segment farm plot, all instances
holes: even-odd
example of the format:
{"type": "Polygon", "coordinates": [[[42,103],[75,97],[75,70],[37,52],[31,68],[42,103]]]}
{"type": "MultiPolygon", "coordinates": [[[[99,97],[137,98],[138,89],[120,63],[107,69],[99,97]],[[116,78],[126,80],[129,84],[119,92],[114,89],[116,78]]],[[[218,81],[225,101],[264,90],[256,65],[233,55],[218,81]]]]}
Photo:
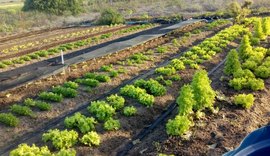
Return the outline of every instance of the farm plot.
{"type": "MultiPolygon", "coordinates": [[[[166,120],[166,123],[162,122],[152,133],[147,136],[130,151],[128,155],[156,155],[160,154],[191,155],[220,155],[237,147],[245,136],[249,133],[258,128],[269,124],[269,110],[268,106],[269,96],[269,67],[268,63],[269,53],[269,49],[264,48],[267,43],[267,38],[269,38],[269,18],[259,19],[261,18],[255,18],[245,21],[251,24],[249,32],[240,39],[242,40],[236,43],[235,48],[229,48],[226,61],[222,62],[216,70],[209,75],[212,82],[211,86],[216,92],[216,99],[213,105],[215,109],[211,111],[211,109],[206,109],[203,114],[196,112],[194,108],[189,102],[197,98],[194,90],[194,98],[184,98],[188,91],[183,87],[180,92],[176,101],[178,106],[166,120]],[[175,126],[175,131],[169,128],[175,126]],[[182,113],[187,111],[187,115],[182,113]],[[193,107],[194,112],[191,111],[193,107]]],[[[197,79],[193,78],[191,87],[197,79]]],[[[189,96],[192,97],[192,92],[189,96]]]]}
{"type": "MultiPolygon", "coordinates": [[[[126,43],[130,44],[129,40],[132,40],[135,36],[135,39],[140,37],[136,37],[141,34],[149,34],[149,33],[145,32],[140,33],[132,35],[123,40],[128,40],[123,43],[122,39],[113,42],[122,41],[118,47],[113,45],[109,51],[107,47],[102,47],[95,51],[89,51],[89,54],[84,54],[85,50],[80,51],[76,52],[77,57],[74,58],[74,54],[71,53],[69,62],[71,62],[64,71],[62,69],[63,65],[51,65],[51,61],[43,61],[33,65],[6,72],[6,76],[2,75],[0,76],[1,78],[2,84],[0,84],[1,90],[5,89],[7,84],[15,85],[19,85],[21,81],[25,81],[25,76],[31,76],[35,78],[38,76],[43,76],[41,74],[45,69],[45,72],[53,73],[57,69],[62,73],[43,79],[39,81],[34,81],[28,84],[26,84],[20,87],[14,88],[1,93],[1,100],[4,103],[12,102],[12,100],[21,98],[22,96],[27,95],[35,94],[44,88],[47,88],[53,85],[57,85],[62,83],[71,77],[77,77],[81,76],[86,72],[100,68],[102,65],[111,63],[120,59],[128,57],[132,54],[138,52],[142,51],[148,48],[154,47],[158,44],[164,43],[168,39],[166,36],[162,37],[150,36],[145,35],[146,39],[150,37],[154,39],[142,44],[140,44],[142,42],[135,41],[138,45],[130,48],[126,48],[126,43]],[[91,58],[85,59],[85,61],[75,65],[72,62],[81,61],[82,56],[91,58]],[[117,51],[117,47],[119,50],[119,46],[122,46],[122,51],[117,51]],[[105,56],[103,57],[96,58],[98,54],[99,55],[105,56]],[[105,50],[107,55],[103,54],[105,50]],[[9,95],[12,95],[7,98],[5,98],[9,95]]],[[[183,31],[189,31],[192,29],[201,25],[201,23],[196,23],[191,25],[186,22],[184,27],[180,29],[180,33],[183,31]]],[[[162,28],[155,28],[150,30],[150,33],[151,34],[156,32],[162,28]]],[[[67,63],[67,59],[65,62],[67,63]]],[[[168,30],[165,31],[168,32],[168,30]]]]}
{"type": "MultiPolygon", "coordinates": [[[[181,70],[183,72],[187,71],[187,75],[192,72],[193,68],[199,68],[199,64],[207,66],[211,68],[221,60],[219,57],[224,57],[226,56],[220,47],[225,47],[230,43],[224,41],[232,41],[246,31],[238,25],[221,32],[216,38],[215,36],[213,40],[219,41],[221,36],[225,34],[236,34],[230,38],[226,37],[219,42],[215,43],[216,48],[216,52],[207,54],[201,54],[195,58],[189,56],[189,53],[185,53],[180,59],[175,59],[165,67],[160,67],[155,70],[151,70],[148,74],[144,74],[144,80],[135,81],[133,85],[122,86],[117,97],[116,95],[110,96],[104,101],[100,101],[92,102],[88,109],[92,114],[100,122],[97,126],[97,131],[104,134],[101,135],[102,141],[101,146],[95,150],[81,146],[76,147],[80,153],[89,152],[104,152],[109,152],[117,149],[110,147],[117,142],[121,145],[120,143],[127,142],[130,137],[135,135],[142,129],[144,125],[148,124],[165,108],[167,103],[163,103],[173,101],[171,94],[165,95],[167,87],[172,89],[173,94],[177,94],[178,91],[175,90],[173,86],[179,83],[173,83],[173,81],[178,81],[182,78],[175,72],[181,70]],[[119,121],[109,118],[115,114],[115,110],[122,108],[122,104],[118,104],[119,100],[123,103],[123,97],[129,107],[125,108],[123,113],[128,116],[133,114],[137,108],[137,110],[139,115],[134,117],[137,122],[135,123],[122,115],[121,111],[116,111],[117,116],[121,123],[129,123],[127,124],[123,124],[124,127],[119,130],[121,131],[115,131],[105,132],[102,126],[102,121],[107,120],[104,124],[104,128],[108,130],[118,129],[119,125],[119,121]],[[104,114],[96,111],[96,107],[102,109],[102,105],[106,106],[109,112],[104,114]],[[152,105],[154,101],[156,101],[153,107],[146,108],[142,105],[150,106],[152,105]],[[160,96],[162,95],[166,96],[164,102],[161,97],[153,97],[156,96],[160,96]],[[113,148],[106,151],[104,146],[113,148]],[[209,61],[214,64],[210,64],[208,60],[214,57],[213,61],[209,61]],[[114,100],[117,104],[111,104],[114,100]],[[184,69],[187,64],[187,68],[185,71],[184,69]],[[153,86],[149,84],[157,84],[153,86]],[[149,89],[153,87],[157,89],[149,89]]],[[[98,84],[97,76],[102,77],[102,81],[107,81],[108,77],[96,75],[90,73],[85,75],[83,79],[77,79],[76,82],[80,84],[94,86],[98,84]]],[[[41,98],[61,100],[61,96],[55,96],[58,91],[63,93],[62,96],[68,96],[70,95],[61,91],[61,87],[52,89],[53,93],[42,93],[45,95],[40,95],[41,98]]],[[[162,46],[156,48],[156,53],[160,55],[166,53],[166,48],[162,46]]],[[[132,64],[135,58],[148,59],[143,56],[134,56],[127,60],[127,63],[132,64]]],[[[105,66],[100,69],[103,71],[110,71],[113,66],[105,66]]],[[[51,131],[51,133],[62,134],[62,132],[55,131],[51,131]]],[[[80,115],[78,115],[72,118],[85,118],[80,115]]],[[[59,128],[64,128],[61,123],[59,128]]],[[[77,133],[71,133],[76,137],[77,133]]],[[[173,39],[173,43],[176,44],[177,42],[173,39]]],[[[60,146],[56,146],[56,148],[61,148],[60,146]]],[[[49,141],[52,139],[47,137],[49,141]]],[[[96,100],[102,100],[101,98],[96,100]]],[[[151,54],[152,52],[147,51],[151,54]]],[[[91,133],[90,135],[95,135],[91,133]]]]}
{"type": "Polygon", "coordinates": [[[47,38],[40,41],[33,41],[36,43],[30,42],[25,45],[20,46],[16,45],[8,50],[16,50],[10,54],[4,55],[1,60],[0,67],[2,72],[16,68],[22,66],[55,57],[60,55],[61,50],[66,53],[74,52],[76,50],[84,49],[90,46],[92,46],[106,42],[125,36],[144,30],[154,27],[156,25],[148,24],[145,25],[129,26],[124,26],[117,28],[117,27],[110,30],[111,28],[107,30],[103,31],[102,29],[96,29],[101,31],[99,32],[94,29],[95,28],[63,35],[58,35],[49,39],[47,38]],[[26,50],[19,51],[20,48],[26,50]],[[26,49],[29,48],[31,49],[26,49]]]}

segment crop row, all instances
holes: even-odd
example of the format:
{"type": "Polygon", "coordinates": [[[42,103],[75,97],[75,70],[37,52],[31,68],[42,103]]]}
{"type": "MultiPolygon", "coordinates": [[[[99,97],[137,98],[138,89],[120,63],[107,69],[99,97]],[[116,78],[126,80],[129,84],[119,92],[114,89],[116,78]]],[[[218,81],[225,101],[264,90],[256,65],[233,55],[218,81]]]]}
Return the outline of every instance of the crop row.
{"type": "Polygon", "coordinates": [[[11,66],[15,64],[24,64],[29,61],[41,59],[39,58],[46,58],[52,55],[54,55],[59,54],[61,51],[66,52],[64,51],[75,50],[85,46],[88,46],[100,43],[101,41],[112,37],[116,35],[122,35],[136,31],[145,29],[149,28],[153,26],[152,24],[146,24],[148,25],[144,25],[134,26],[130,27],[123,30],[121,30],[111,33],[103,34],[95,37],[87,38],[89,39],[80,40],[75,42],[63,44],[56,47],[45,50],[38,51],[33,53],[9,60],[4,60],[0,62],[0,68],[5,68],[11,66]]]}
{"type": "Polygon", "coordinates": [[[41,45],[50,43],[70,38],[74,38],[88,35],[96,33],[101,32],[108,29],[108,30],[114,28],[120,27],[123,25],[113,25],[109,26],[102,26],[89,28],[89,29],[72,32],[65,34],[58,35],[53,37],[47,38],[40,41],[35,41],[26,43],[19,45],[15,45],[9,48],[5,49],[4,48],[1,52],[6,54],[11,53],[17,53],[23,50],[37,46],[41,46],[41,45]]]}
{"type": "MultiPolygon", "coordinates": [[[[230,76],[229,85],[235,89],[239,90],[243,88],[249,88],[253,90],[260,90],[264,88],[263,80],[256,78],[257,77],[265,78],[269,78],[269,73],[270,69],[269,62],[269,50],[261,47],[257,47],[253,48],[250,44],[249,37],[253,37],[253,41],[257,41],[254,44],[258,45],[258,40],[265,40],[268,34],[270,28],[268,19],[264,19],[264,26],[260,25],[261,19],[255,19],[251,22],[255,27],[255,31],[253,34],[246,30],[244,32],[244,36],[240,45],[238,52],[235,50],[231,50],[227,56],[225,64],[224,71],[226,75],[230,76]]],[[[179,95],[176,101],[178,105],[178,112],[177,116],[173,119],[169,120],[166,125],[166,131],[168,135],[182,136],[194,125],[193,118],[200,118],[205,115],[201,111],[207,108],[214,112],[219,109],[212,107],[215,101],[216,95],[215,91],[211,88],[210,81],[205,71],[196,72],[192,80],[191,84],[185,85],[180,89],[179,95]]],[[[250,108],[253,104],[254,100],[254,96],[251,94],[238,94],[231,98],[233,104],[239,105],[245,108],[250,108]]],[[[226,99],[226,97],[223,97],[222,100],[226,99]]]]}

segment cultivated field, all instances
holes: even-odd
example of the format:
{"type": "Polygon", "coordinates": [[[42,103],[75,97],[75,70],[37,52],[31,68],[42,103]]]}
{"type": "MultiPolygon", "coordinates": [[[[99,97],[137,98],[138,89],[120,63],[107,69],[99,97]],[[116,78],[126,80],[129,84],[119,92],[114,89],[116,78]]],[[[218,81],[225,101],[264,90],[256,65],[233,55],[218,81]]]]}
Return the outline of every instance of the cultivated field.
{"type": "MultiPolygon", "coordinates": [[[[100,156],[147,155],[221,155],[236,148],[245,136],[256,129],[269,124],[270,79],[270,17],[257,17],[242,18],[239,23],[236,19],[196,19],[153,22],[146,21],[132,25],[124,24],[60,27],[45,29],[0,36],[0,139],[0,155],[22,156],[27,155],[83,156],[90,155],[100,156]]],[[[5,3],[2,7],[12,7],[5,3]]]]}

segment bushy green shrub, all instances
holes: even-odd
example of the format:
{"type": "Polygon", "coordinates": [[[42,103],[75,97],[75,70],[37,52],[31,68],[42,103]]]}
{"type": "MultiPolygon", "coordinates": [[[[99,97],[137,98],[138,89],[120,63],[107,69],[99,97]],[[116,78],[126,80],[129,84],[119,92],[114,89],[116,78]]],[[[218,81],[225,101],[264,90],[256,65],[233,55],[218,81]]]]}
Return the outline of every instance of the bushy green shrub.
{"type": "Polygon", "coordinates": [[[168,52],[168,47],[166,46],[161,46],[157,47],[157,52],[160,53],[164,53],[168,52]]]}
{"type": "Polygon", "coordinates": [[[34,117],[34,113],[33,112],[30,108],[26,106],[22,106],[15,104],[10,107],[11,112],[19,115],[26,116],[34,117]]]}
{"type": "Polygon", "coordinates": [[[262,23],[261,19],[257,19],[256,22],[255,26],[255,30],[254,37],[258,38],[262,40],[264,40],[266,37],[263,31],[262,23]]]}
{"type": "Polygon", "coordinates": [[[114,70],[112,70],[111,72],[110,70],[109,76],[112,78],[117,77],[119,75],[118,71],[114,70]]]}
{"type": "Polygon", "coordinates": [[[61,149],[57,154],[56,152],[55,156],[76,156],[76,151],[73,149],[61,149]]]}
{"type": "Polygon", "coordinates": [[[136,99],[138,98],[140,94],[145,94],[146,92],[147,91],[138,87],[133,86],[135,85],[126,85],[126,86],[121,88],[120,90],[120,94],[124,96],[125,96],[136,99]]]}
{"type": "Polygon", "coordinates": [[[189,130],[189,129],[192,125],[192,121],[189,120],[187,116],[183,116],[177,115],[174,120],[170,119],[169,120],[166,125],[166,131],[168,135],[173,135],[180,136],[182,135],[189,130]]]}
{"type": "Polygon", "coordinates": [[[38,109],[42,111],[48,111],[52,109],[52,105],[48,103],[41,101],[36,101],[36,104],[35,104],[38,109]]]}
{"type": "Polygon", "coordinates": [[[137,113],[137,109],[133,106],[126,106],[128,107],[124,107],[123,112],[124,115],[127,116],[132,116],[136,114],[137,113]]]}
{"type": "Polygon", "coordinates": [[[57,86],[52,88],[52,92],[63,96],[64,97],[73,98],[77,96],[77,91],[75,89],[62,87],[63,86],[57,86]]]}
{"type": "Polygon", "coordinates": [[[173,67],[160,67],[156,69],[155,72],[155,73],[160,74],[166,76],[170,76],[175,74],[176,72],[175,68],[173,67]]]}
{"type": "Polygon", "coordinates": [[[193,105],[197,102],[194,100],[194,96],[193,91],[191,85],[184,85],[181,89],[178,97],[176,101],[177,105],[178,103],[179,109],[179,115],[184,116],[188,115],[193,112],[192,111],[193,105]]]}
{"type": "Polygon", "coordinates": [[[176,69],[177,70],[184,70],[185,68],[184,62],[180,61],[182,60],[177,59],[173,59],[170,63],[170,65],[176,69]]]}
{"type": "Polygon", "coordinates": [[[120,122],[121,121],[117,120],[111,118],[105,122],[104,125],[104,129],[109,131],[114,130],[118,130],[119,129],[121,125],[120,126],[120,122]]]}
{"type": "Polygon", "coordinates": [[[111,80],[109,76],[102,74],[98,75],[97,75],[95,79],[99,81],[100,82],[109,82],[111,80]]]}
{"type": "Polygon", "coordinates": [[[136,80],[134,83],[135,86],[138,87],[145,89],[147,92],[148,93],[155,96],[160,96],[165,94],[166,92],[166,88],[157,81],[153,79],[148,80],[148,81],[141,79],[140,80],[136,80]]]}
{"type": "Polygon", "coordinates": [[[8,126],[16,127],[19,123],[19,119],[17,117],[10,113],[0,113],[0,123],[2,123],[8,126]]]}
{"type": "Polygon", "coordinates": [[[69,128],[77,128],[81,131],[79,132],[86,133],[92,131],[95,129],[95,124],[98,122],[92,117],[87,117],[83,115],[80,113],[75,113],[74,115],[70,117],[66,117],[64,122],[66,127],[69,128]]]}
{"type": "Polygon", "coordinates": [[[241,69],[241,65],[239,59],[238,54],[236,50],[231,50],[228,55],[227,55],[224,69],[224,73],[227,75],[231,75],[238,70],[241,69]]]}
{"type": "Polygon", "coordinates": [[[125,100],[122,96],[118,96],[117,94],[113,95],[112,95],[106,98],[106,101],[116,110],[118,110],[124,107],[125,101],[125,100]]]}
{"type": "Polygon", "coordinates": [[[138,98],[138,101],[139,103],[144,105],[148,107],[148,106],[152,106],[154,103],[154,96],[153,95],[145,94],[140,94],[138,98]]]}
{"type": "Polygon", "coordinates": [[[34,144],[31,146],[26,145],[28,144],[20,144],[18,147],[10,152],[10,156],[50,156],[52,155],[50,151],[47,146],[39,147],[38,147],[34,144]]]}
{"type": "Polygon", "coordinates": [[[246,94],[248,95],[244,94],[241,94],[234,96],[234,103],[238,105],[240,105],[245,108],[249,109],[253,104],[254,100],[254,96],[251,94],[246,94]]]}
{"type": "Polygon", "coordinates": [[[202,110],[206,108],[210,108],[211,109],[215,100],[215,96],[216,96],[215,92],[212,88],[211,85],[211,81],[208,77],[208,73],[204,70],[203,70],[196,72],[193,77],[191,85],[192,85],[193,92],[194,94],[194,98],[196,102],[193,106],[194,109],[197,110],[202,110]]]}
{"type": "Polygon", "coordinates": [[[88,111],[91,113],[93,113],[98,120],[105,121],[112,117],[115,113],[115,109],[107,103],[104,101],[95,101],[91,102],[90,106],[87,107],[88,111]]]}
{"type": "Polygon", "coordinates": [[[96,132],[92,131],[84,135],[83,136],[80,140],[80,142],[84,144],[85,145],[87,145],[91,147],[92,146],[96,146],[100,145],[100,138],[98,134],[96,132]]]}
{"type": "Polygon", "coordinates": [[[255,75],[261,78],[264,78],[265,79],[270,77],[270,68],[262,65],[263,66],[259,66],[256,70],[255,68],[255,75]]]}
{"type": "Polygon", "coordinates": [[[250,45],[249,36],[247,35],[245,35],[242,40],[239,48],[239,55],[242,60],[244,60],[250,57],[253,53],[252,46],[250,45]]]}
{"type": "Polygon", "coordinates": [[[91,87],[97,87],[99,85],[99,81],[95,79],[87,78],[85,79],[76,79],[75,82],[77,82],[77,83],[91,87]]]}
{"type": "Polygon", "coordinates": [[[80,86],[75,82],[70,81],[66,82],[63,84],[63,87],[68,88],[76,89],[80,86]]]}
{"type": "Polygon", "coordinates": [[[71,147],[77,143],[78,135],[79,134],[75,131],[73,130],[70,131],[66,130],[60,131],[57,129],[52,129],[42,135],[42,140],[45,142],[51,141],[53,146],[58,149],[66,149],[71,147]]]}
{"type": "Polygon", "coordinates": [[[98,24],[107,25],[115,24],[119,24],[124,23],[124,19],[122,15],[118,12],[115,10],[108,8],[110,9],[107,9],[102,12],[100,17],[98,21],[98,24]]]}
{"type": "Polygon", "coordinates": [[[39,94],[39,98],[43,100],[46,100],[54,102],[61,102],[63,100],[63,96],[61,95],[50,92],[43,92],[39,94]]]}
{"type": "Polygon", "coordinates": [[[23,11],[37,11],[49,13],[51,14],[62,15],[68,12],[72,13],[74,15],[78,14],[84,10],[83,7],[83,1],[81,0],[48,0],[44,1],[34,0],[25,0],[24,2],[23,11]]]}

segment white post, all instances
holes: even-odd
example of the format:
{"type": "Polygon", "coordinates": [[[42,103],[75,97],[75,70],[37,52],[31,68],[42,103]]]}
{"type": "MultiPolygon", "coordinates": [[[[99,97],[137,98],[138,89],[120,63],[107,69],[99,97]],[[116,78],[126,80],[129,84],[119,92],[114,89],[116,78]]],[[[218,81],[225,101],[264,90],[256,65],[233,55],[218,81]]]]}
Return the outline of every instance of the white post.
{"type": "Polygon", "coordinates": [[[63,66],[64,64],[64,60],[63,51],[61,49],[61,59],[63,66]]]}

